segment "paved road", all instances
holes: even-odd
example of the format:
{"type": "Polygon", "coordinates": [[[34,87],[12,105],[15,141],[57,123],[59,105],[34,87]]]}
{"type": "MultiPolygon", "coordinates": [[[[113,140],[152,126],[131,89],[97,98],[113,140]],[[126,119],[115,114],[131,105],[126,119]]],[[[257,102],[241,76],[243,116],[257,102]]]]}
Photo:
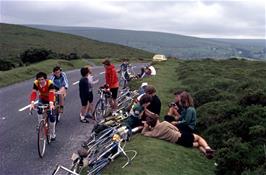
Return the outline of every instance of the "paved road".
{"type": "MultiPolygon", "coordinates": [[[[56,163],[59,163],[69,167],[71,163],[70,158],[73,152],[80,148],[80,144],[87,138],[92,128],[95,123],[92,121],[88,124],[79,122],[79,117],[80,101],[78,91],[78,85],[72,85],[72,83],[80,79],[80,74],[78,69],[67,73],[70,84],[66,101],[63,118],[57,126],[56,130],[57,136],[57,140],[50,145],[48,145],[45,155],[41,160],[38,156],[37,145],[37,133],[35,129],[37,122],[37,118],[35,115],[31,116],[28,115],[28,110],[20,112],[18,110],[27,105],[29,96],[32,86],[33,80],[29,80],[21,83],[16,84],[0,89],[0,174],[7,175],[22,175],[37,174],[42,175],[51,174],[54,168],[56,163]]],[[[92,72],[100,81],[94,88],[95,92],[99,86],[104,84],[104,74],[99,74],[104,71],[102,67],[93,67],[92,72]]],[[[141,65],[139,63],[135,69],[138,70],[141,65]]],[[[96,102],[96,93],[94,92],[95,97],[94,102],[96,102]]]]}

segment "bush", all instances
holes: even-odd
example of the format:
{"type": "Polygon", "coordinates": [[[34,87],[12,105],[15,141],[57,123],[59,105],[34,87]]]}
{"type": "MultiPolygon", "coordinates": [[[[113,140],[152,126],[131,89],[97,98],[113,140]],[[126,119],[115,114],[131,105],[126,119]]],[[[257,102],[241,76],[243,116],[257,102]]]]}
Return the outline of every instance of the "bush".
{"type": "Polygon", "coordinates": [[[6,60],[0,59],[0,71],[5,71],[9,70],[16,67],[15,66],[12,62],[6,60]]]}
{"type": "Polygon", "coordinates": [[[24,52],[20,55],[20,58],[23,63],[34,63],[49,59],[49,55],[50,55],[54,53],[50,50],[42,49],[31,48],[33,49],[29,49],[24,52]]]}
{"type": "Polygon", "coordinates": [[[78,59],[80,58],[77,53],[70,53],[67,58],[69,59],[67,60],[71,60],[78,59]]]}
{"type": "Polygon", "coordinates": [[[92,59],[92,58],[89,54],[85,53],[82,55],[82,58],[88,59],[92,59]]]}
{"type": "Polygon", "coordinates": [[[256,93],[248,95],[245,95],[240,101],[240,105],[245,106],[255,105],[259,105],[266,106],[266,95],[264,93],[260,92],[256,92],[256,93]]]}

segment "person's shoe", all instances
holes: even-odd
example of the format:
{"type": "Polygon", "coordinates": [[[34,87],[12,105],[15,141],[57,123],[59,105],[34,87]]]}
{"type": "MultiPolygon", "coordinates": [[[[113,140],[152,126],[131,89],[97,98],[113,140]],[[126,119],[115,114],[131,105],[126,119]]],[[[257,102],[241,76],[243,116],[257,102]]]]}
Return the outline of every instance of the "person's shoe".
{"type": "Polygon", "coordinates": [[[213,155],[215,151],[213,149],[209,148],[207,149],[206,150],[205,156],[209,159],[212,159],[214,156],[213,155]]]}
{"type": "Polygon", "coordinates": [[[88,112],[85,116],[85,118],[91,118],[92,120],[93,116],[89,113],[88,112]]]}
{"type": "Polygon", "coordinates": [[[79,122],[84,123],[89,123],[89,120],[86,118],[84,118],[79,120],[81,121],[79,122]]]}
{"type": "Polygon", "coordinates": [[[56,135],[55,137],[51,137],[51,141],[55,141],[56,139],[56,135]]]}
{"type": "Polygon", "coordinates": [[[60,106],[59,109],[58,113],[59,111],[59,113],[63,113],[63,106],[60,106]]]}

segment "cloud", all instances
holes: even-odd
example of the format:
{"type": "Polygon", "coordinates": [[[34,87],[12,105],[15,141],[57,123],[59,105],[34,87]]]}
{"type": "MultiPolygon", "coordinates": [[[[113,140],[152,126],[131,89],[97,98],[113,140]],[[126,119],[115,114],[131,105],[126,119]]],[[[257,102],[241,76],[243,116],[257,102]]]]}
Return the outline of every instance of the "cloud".
{"type": "Polygon", "coordinates": [[[111,0],[107,1],[100,0],[96,1],[65,1],[61,0],[57,1],[42,0],[34,1],[14,1],[1,1],[1,22],[25,24],[43,24],[54,25],[98,27],[113,28],[139,30],[150,30],[205,37],[248,38],[265,38],[265,1],[261,0],[235,0],[217,1],[211,0],[175,1],[161,1],[157,0],[153,1],[148,0],[120,1],[111,0]]]}

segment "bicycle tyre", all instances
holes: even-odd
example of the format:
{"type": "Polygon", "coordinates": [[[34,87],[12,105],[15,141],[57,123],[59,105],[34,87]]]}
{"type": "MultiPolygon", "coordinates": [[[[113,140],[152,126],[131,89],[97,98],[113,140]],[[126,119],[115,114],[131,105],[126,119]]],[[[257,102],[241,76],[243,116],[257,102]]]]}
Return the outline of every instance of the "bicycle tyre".
{"type": "Polygon", "coordinates": [[[102,171],[104,167],[110,163],[110,160],[108,158],[104,158],[106,159],[99,160],[95,163],[94,164],[91,168],[89,166],[88,168],[88,172],[87,170],[88,175],[96,175],[102,171]]]}
{"type": "Polygon", "coordinates": [[[102,104],[102,101],[100,100],[98,100],[95,106],[93,113],[94,118],[97,123],[100,121],[103,116],[104,111],[103,111],[101,102],[102,104]]]}
{"type": "Polygon", "coordinates": [[[45,124],[45,122],[46,121],[42,120],[39,125],[38,132],[38,138],[37,142],[38,148],[38,153],[40,158],[43,158],[45,152],[47,139],[45,124]]]}
{"type": "MultiPolygon", "coordinates": [[[[71,166],[70,170],[76,173],[80,173],[82,169],[82,167],[80,165],[80,158],[79,158],[75,160],[74,159],[72,167],[71,166]]],[[[72,175],[72,173],[68,173],[67,175],[72,175]]]]}

